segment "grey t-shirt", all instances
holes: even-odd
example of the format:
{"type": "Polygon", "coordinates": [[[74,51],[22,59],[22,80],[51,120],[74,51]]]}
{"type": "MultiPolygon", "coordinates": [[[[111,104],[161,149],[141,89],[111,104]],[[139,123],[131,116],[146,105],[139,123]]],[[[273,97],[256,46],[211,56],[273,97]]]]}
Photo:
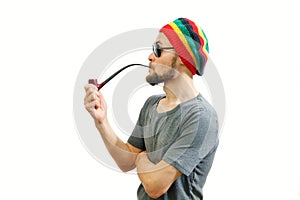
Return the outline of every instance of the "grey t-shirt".
{"type": "MultiPolygon", "coordinates": [[[[166,96],[162,95],[157,95],[149,97],[140,112],[139,118],[131,136],[128,138],[128,143],[144,151],[147,151],[149,160],[155,164],[163,160],[178,169],[182,174],[171,186],[167,192],[157,199],[164,200],[203,200],[202,189],[212,164],[213,160],[218,144],[218,125],[217,114],[211,105],[199,94],[198,96],[180,104],[175,108],[170,111],[162,113],[157,112],[157,106],[159,101],[166,96]]],[[[152,199],[147,195],[141,183],[138,189],[138,200],[147,200],[152,199]]]]}

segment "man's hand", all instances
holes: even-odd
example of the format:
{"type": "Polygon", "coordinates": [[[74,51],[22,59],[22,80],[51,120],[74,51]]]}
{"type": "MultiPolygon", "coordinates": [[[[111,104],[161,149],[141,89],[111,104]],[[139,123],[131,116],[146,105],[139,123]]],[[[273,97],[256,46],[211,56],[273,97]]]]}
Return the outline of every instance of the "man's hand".
{"type": "Polygon", "coordinates": [[[138,168],[139,169],[137,170],[142,169],[142,171],[137,171],[140,173],[150,172],[149,171],[149,170],[153,170],[153,168],[154,164],[148,159],[147,153],[148,152],[144,151],[138,154],[136,159],[135,164],[138,168]]]}
{"type": "Polygon", "coordinates": [[[102,123],[105,119],[106,121],[107,113],[107,105],[102,95],[98,90],[96,86],[91,84],[86,84],[85,87],[86,95],[84,99],[84,104],[86,109],[94,119],[96,123],[102,123]]]}
{"type": "Polygon", "coordinates": [[[136,164],[141,163],[142,163],[146,160],[147,162],[148,159],[147,152],[145,151],[142,152],[137,155],[136,162],[136,164]]]}

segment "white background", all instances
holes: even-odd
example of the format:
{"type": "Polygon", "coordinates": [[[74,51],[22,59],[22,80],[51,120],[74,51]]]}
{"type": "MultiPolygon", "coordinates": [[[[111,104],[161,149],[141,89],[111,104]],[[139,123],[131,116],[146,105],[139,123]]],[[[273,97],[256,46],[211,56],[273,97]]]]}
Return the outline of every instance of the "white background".
{"type": "Polygon", "coordinates": [[[250,1],[174,1],[87,1],[12,1],[0,2],[0,89],[1,93],[0,108],[0,199],[136,199],[136,192],[139,182],[135,175],[120,173],[105,167],[94,159],[82,145],[74,123],[72,107],[74,83],[82,64],[90,53],[103,42],[117,34],[139,28],[158,28],[179,17],[187,17],[198,23],[205,31],[208,37],[210,46],[210,55],[217,67],[224,84],[226,96],[226,119],[223,127],[220,144],[213,167],[204,188],[205,199],[210,200],[228,199],[233,200],[267,199],[278,200],[293,200],[300,199],[299,124],[300,101],[299,90],[300,81],[298,76],[300,71],[299,50],[300,43],[299,8],[296,0],[250,1]]]}

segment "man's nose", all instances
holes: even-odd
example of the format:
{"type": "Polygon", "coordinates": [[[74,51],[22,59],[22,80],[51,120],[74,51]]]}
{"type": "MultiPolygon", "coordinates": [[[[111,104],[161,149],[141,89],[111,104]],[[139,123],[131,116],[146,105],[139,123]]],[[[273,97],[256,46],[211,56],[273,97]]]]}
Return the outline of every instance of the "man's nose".
{"type": "Polygon", "coordinates": [[[153,52],[148,56],[148,60],[151,62],[153,62],[155,60],[155,56],[153,52]]]}

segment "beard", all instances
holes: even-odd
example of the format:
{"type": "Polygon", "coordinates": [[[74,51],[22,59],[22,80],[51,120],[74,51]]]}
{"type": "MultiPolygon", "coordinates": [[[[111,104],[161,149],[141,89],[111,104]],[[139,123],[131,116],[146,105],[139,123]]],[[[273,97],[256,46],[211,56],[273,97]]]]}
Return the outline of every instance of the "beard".
{"type": "Polygon", "coordinates": [[[176,77],[177,71],[175,68],[175,60],[173,60],[171,66],[171,68],[167,66],[165,67],[164,71],[160,74],[154,71],[150,74],[146,76],[146,80],[149,84],[153,86],[168,80],[174,79],[172,78],[176,77]]]}
{"type": "Polygon", "coordinates": [[[174,78],[176,74],[176,70],[172,68],[173,69],[171,69],[160,75],[159,75],[155,72],[154,72],[151,74],[147,75],[146,80],[149,84],[153,86],[158,84],[161,83],[162,83],[167,80],[170,80],[174,78]]]}

